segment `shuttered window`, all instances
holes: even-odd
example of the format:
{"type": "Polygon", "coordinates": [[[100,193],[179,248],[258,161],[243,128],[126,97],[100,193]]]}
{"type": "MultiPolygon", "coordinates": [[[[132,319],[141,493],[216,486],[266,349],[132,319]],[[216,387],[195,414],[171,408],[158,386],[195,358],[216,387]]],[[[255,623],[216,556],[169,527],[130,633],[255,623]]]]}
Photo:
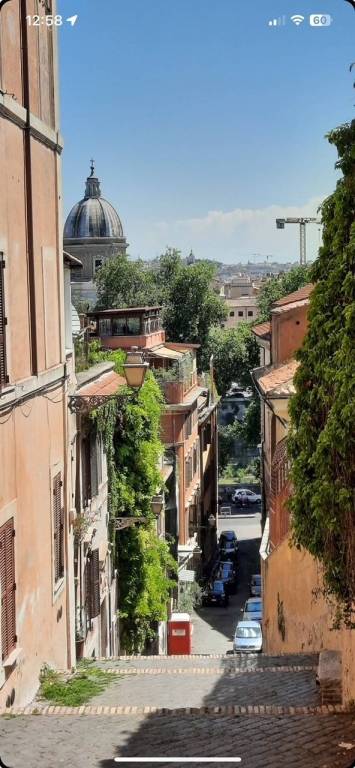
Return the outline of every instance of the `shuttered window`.
{"type": "Polygon", "coordinates": [[[14,522],[12,518],[0,528],[0,574],[1,596],[1,638],[2,660],[4,661],[15,648],[17,639],[16,634],[16,615],[15,594],[16,588],[15,577],[14,522]]]}
{"type": "Polygon", "coordinates": [[[85,584],[86,600],[85,599],[87,619],[91,620],[100,614],[100,583],[99,560],[99,549],[94,549],[88,556],[85,569],[85,584]]]}
{"type": "Polygon", "coordinates": [[[6,328],[7,320],[5,314],[5,288],[4,281],[5,265],[3,253],[0,251],[0,393],[4,386],[8,383],[6,353],[6,328]]]}
{"type": "Polygon", "coordinates": [[[54,476],[53,485],[53,537],[54,559],[54,577],[56,582],[63,577],[64,573],[64,511],[62,503],[62,485],[63,487],[61,471],[54,476]]]}

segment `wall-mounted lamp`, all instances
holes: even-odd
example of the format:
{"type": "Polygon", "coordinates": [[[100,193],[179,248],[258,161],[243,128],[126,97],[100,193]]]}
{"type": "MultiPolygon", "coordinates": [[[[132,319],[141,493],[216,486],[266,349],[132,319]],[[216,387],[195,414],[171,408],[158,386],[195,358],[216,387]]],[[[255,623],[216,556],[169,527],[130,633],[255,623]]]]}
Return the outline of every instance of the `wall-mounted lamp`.
{"type": "Polygon", "coordinates": [[[147,370],[149,367],[149,363],[144,362],[143,355],[138,347],[132,347],[131,351],[128,352],[125,363],[123,367],[126,380],[129,387],[136,389],[140,389],[144,382],[147,370]]]}

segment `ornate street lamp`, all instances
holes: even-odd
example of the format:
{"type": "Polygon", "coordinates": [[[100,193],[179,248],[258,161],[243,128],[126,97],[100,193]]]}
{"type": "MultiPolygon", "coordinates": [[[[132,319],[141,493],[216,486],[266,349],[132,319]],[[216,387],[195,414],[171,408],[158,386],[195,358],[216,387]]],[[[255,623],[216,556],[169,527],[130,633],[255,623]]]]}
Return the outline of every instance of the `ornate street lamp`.
{"type": "Polygon", "coordinates": [[[123,367],[126,380],[129,387],[137,390],[141,388],[144,382],[149,363],[144,362],[143,355],[138,347],[132,347],[131,350],[127,354],[126,360],[123,367]]]}

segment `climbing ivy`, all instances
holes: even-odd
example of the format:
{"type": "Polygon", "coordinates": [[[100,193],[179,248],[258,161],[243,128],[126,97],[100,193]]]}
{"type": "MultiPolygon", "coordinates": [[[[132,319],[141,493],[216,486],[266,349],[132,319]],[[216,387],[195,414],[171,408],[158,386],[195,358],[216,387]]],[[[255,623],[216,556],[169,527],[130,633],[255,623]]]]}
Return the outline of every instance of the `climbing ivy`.
{"type": "Polygon", "coordinates": [[[305,547],[323,565],[325,593],[336,599],[338,622],[343,619],[349,626],[354,626],[355,576],[355,365],[354,361],[355,339],[355,121],[331,132],[328,137],[330,143],[337,147],[339,158],[336,166],[342,173],[335,191],[322,205],[323,243],[318,258],[311,270],[311,279],[314,284],[309,311],[309,328],[302,350],[297,354],[300,365],[295,377],[296,393],[291,401],[291,431],[289,443],[294,491],[291,502],[293,533],[293,540],[298,547],[305,547]]]}
{"type": "MultiPolygon", "coordinates": [[[[121,639],[122,648],[130,652],[139,652],[154,633],[153,623],[167,618],[167,605],[170,591],[175,582],[171,578],[177,567],[166,542],[158,538],[155,528],[155,519],[151,509],[152,498],[162,484],[158,463],[164,450],[160,438],[160,429],[163,400],[161,391],[152,373],[148,372],[145,383],[139,393],[135,394],[127,387],[120,390],[119,397],[98,408],[93,415],[98,430],[102,437],[107,459],[109,494],[109,513],[111,523],[115,517],[130,516],[145,517],[146,523],[123,530],[117,534],[112,530],[116,563],[119,573],[119,596],[121,639]]],[[[121,359],[115,368],[120,370],[121,359]]]]}

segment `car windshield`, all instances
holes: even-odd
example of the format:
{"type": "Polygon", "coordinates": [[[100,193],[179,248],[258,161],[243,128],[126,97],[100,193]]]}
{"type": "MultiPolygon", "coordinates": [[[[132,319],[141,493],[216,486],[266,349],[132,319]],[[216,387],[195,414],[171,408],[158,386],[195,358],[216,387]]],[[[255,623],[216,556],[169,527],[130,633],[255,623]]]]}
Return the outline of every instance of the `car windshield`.
{"type": "Polygon", "coordinates": [[[251,613],[252,612],[260,612],[261,610],[261,602],[247,602],[245,608],[246,611],[251,613]]]}
{"type": "Polygon", "coordinates": [[[261,632],[260,628],[248,627],[237,627],[236,633],[236,637],[239,638],[260,638],[261,636],[261,632]]]}

